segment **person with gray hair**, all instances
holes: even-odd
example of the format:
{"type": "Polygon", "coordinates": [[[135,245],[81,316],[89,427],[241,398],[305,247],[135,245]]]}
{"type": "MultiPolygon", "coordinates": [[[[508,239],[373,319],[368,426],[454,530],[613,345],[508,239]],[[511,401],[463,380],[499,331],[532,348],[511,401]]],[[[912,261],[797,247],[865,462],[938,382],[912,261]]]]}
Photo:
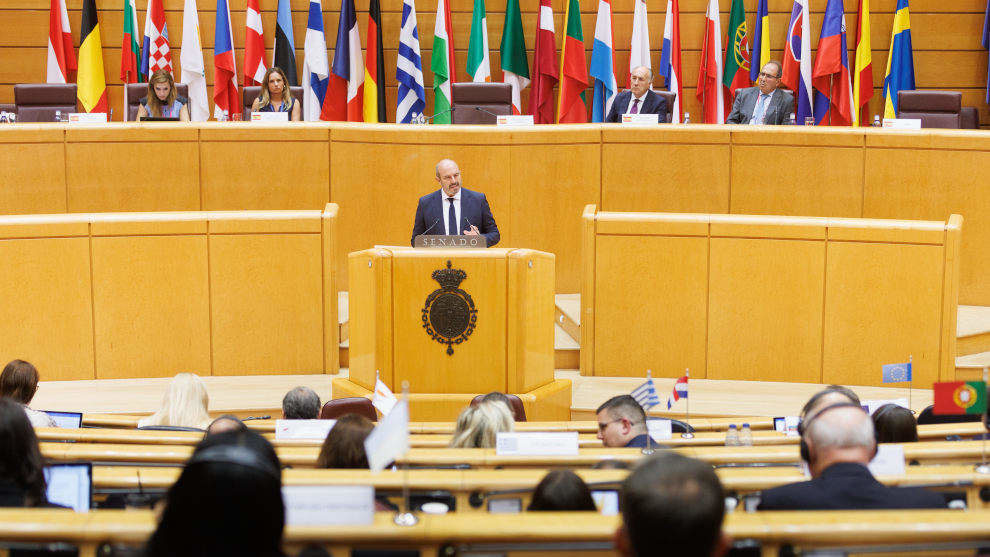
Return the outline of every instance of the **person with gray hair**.
{"type": "Polygon", "coordinates": [[[630,71],[629,78],[629,90],[618,93],[615,98],[605,120],[614,123],[621,122],[623,114],[657,114],[659,123],[667,123],[667,103],[666,98],[651,90],[653,79],[653,72],[647,66],[637,66],[630,71]]]}
{"type": "Polygon", "coordinates": [[[283,419],[317,419],[319,415],[321,404],[320,398],[310,387],[298,386],[289,391],[282,400],[283,419]]]}
{"type": "Polygon", "coordinates": [[[820,408],[804,420],[801,447],[802,458],[806,459],[812,480],[772,488],[763,492],[758,510],[834,510],[946,508],[946,500],[941,494],[920,488],[888,487],[877,481],[867,467],[877,451],[872,418],[858,405],[847,401],[820,408]]]}

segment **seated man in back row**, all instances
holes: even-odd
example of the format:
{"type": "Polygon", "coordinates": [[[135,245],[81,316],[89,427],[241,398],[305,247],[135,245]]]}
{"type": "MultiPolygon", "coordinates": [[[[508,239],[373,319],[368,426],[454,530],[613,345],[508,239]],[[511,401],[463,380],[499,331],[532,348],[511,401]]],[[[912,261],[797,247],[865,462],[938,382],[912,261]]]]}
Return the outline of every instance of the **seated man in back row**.
{"type": "Polygon", "coordinates": [[[780,63],[776,61],[769,61],[761,70],[758,81],[758,86],[737,90],[731,113],[725,121],[730,124],[781,125],[788,123],[790,114],[794,111],[794,99],[792,94],[785,89],[778,88],[780,84],[782,69],[780,63]]]}
{"type": "Polygon", "coordinates": [[[609,112],[606,117],[606,122],[621,122],[623,114],[659,114],[659,123],[666,123],[667,115],[667,103],[665,98],[650,89],[653,79],[653,74],[651,70],[643,65],[633,69],[630,74],[630,90],[619,93],[615,98],[609,112]]]}
{"type": "Polygon", "coordinates": [[[877,451],[872,419],[857,403],[841,402],[810,411],[803,421],[802,446],[802,457],[807,460],[812,480],[772,488],[763,492],[758,510],[846,510],[946,508],[946,500],[941,494],[921,488],[887,487],[876,480],[867,467],[877,451]]]}
{"type": "MultiPolygon", "coordinates": [[[[635,447],[642,448],[647,447],[647,434],[646,415],[641,405],[631,395],[619,395],[608,400],[597,408],[598,432],[597,438],[602,440],[605,447],[635,447]]],[[[654,440],[653,447],[660,447],[654,440]]]]}

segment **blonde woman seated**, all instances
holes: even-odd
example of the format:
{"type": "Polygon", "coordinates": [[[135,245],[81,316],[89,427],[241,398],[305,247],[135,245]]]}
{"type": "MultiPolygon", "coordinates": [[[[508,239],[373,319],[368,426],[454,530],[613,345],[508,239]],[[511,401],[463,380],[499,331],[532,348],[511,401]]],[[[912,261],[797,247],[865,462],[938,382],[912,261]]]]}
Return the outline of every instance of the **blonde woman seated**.
{"type": "Polygon", "coordinates": [[[181,121],[190,121],[190,117],[186,99],[179,96],[171,74],[165,70],[157,70],[148,81],[148,96],[141,99],[137,115],[139,121],[147,117],[166,118],[177,118],[181,121]]]}
{"type": "Polygon", "coordinates": [[[211,420],[207,411],[209,400],[205,385],[199,376],[189,373],[181,373],[172,378],[164,395],[159,410],[150,416],[141,419],[138,423],[139,428],[154,426],[183,427],[201,429],[205,430],[210,424],[211,420]]]}
{"type": "Polygon", "coordinates": [[[252,112],[288,112],[290,121],[301,121],[301,106],[292,96],[286,76],[282,69],[274,66],[267,70],[261,84],[260,96],[252,103],[252,112]]]}
{"type": "Polygon", "coordinates": [[[513,430],[514,422],[512,414],[506,405],[500,402],[482,402],[476,405],[465,408],[458,417],[450,446],[454,448],[494,448],[496,444],[496,433],[501,432],[509,432],[513,430]]]}

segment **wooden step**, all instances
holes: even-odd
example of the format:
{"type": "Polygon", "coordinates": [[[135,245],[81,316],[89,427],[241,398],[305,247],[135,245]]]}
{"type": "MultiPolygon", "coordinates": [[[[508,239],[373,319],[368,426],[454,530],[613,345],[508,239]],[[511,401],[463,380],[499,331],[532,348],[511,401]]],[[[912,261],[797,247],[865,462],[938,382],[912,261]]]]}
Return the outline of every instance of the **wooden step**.
{"type": "Polygon", "coordinates": [[[972,306],[958,305],[956,356],[964,356],[977,354],[990,351],[990,307],[982,306],[972,306]]]}

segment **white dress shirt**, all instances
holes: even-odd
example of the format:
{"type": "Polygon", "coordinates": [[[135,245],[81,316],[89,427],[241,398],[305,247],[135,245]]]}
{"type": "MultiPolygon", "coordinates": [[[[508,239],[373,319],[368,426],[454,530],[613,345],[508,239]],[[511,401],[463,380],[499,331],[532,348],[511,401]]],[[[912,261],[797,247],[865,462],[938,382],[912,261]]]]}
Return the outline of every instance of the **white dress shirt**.
{"type": "Polygon", "coordinates": [[[448,200],[450,198],[441,190],[442,220],[445,231],[447,235],[459,235],[463,232],[460,229],[462,225],[461,222],[461,188],[458,188],[457,192],[453,197],[453,204],[455,212],[457,226],[458,228],[453,231],[449,230],[449,219],[448,215],[450,203],[448,200]]]}
{"type": "Polygon", "coordinates": [[[765,123],[766,117],[770,110],[770,101],[772,100],[773,92],[769,94],[765,94],[760,91],[757,99],[754,105],[753,116],[748,124],[755,125],[760,125],[765,123]],[[757,122],[757,115],[759,111],[761,101],[766,104],[763,113],[759,118],[757,122]]]}

